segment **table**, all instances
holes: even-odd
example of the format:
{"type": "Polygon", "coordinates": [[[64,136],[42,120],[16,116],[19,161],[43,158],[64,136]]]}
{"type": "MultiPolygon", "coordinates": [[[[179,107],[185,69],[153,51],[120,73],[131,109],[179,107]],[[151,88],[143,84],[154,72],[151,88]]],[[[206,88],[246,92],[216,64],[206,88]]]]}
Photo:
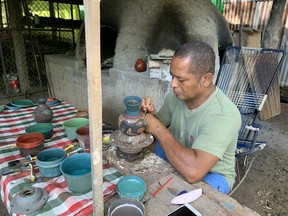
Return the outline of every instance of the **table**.
{"type": "MultiPolygon", "coordinates": [[[[13,196],[25,187],[33,185],[35,187],[44,188],[48,193],[49,197],[47,202],[43,207],[31,215],[45,215],[49,216],[54,215],[90,215],[93,211],[93,203],[92,192],[78,195],[71,193],[68,189],[63,175],[55,178],[42,178],[45,182],[37,182],[31,183],[29,177],[30,171],[11,174],[1,177],[1,198],[9,213],[11,214],[10,202],[11,202],[13,196]]],[[[0,168],[7,167],[9,162],[18,159],[24,159],[21,155],[17,147],[7,148],[2,147],[15,142],[18,136],[25,133],[25,128],[35,123],[32,116],[33,111],[36,107],[29,107],[18,110],[6,110],[0,114],[0,168]]],[[[45,141],[44,148],[64,148],[72,142],[66,136],[64,131],[63,122],[76,116],[77,109],[65,101],[60,104],[52,107],[54,115],[52,122],[51,122],[54,126],[53,136],[51,140],[45,141]]],[[[103,186],[104,200],[106,200],[116,193],[116,185],[118,181],[122,176],[120,172],[119,172],[109,164],[105,163],[103,165],[103,186]]],[[[37,167],[34,169],[37,179],[41,179],[39,170],[37,167]]]]}
{"type": "MultiPolygon", "coordinates": [[[[144,200],[148,198],[158,187],[171,177],[174,179],[146,204],[146,216],[158,216],[165,215],[169,212],[179,207],[169,203],[175,196],[175,191],[187,190],[188,191],[198,188],[203,188],[203,195],[191,204],[204,215],[249,215],[253,216],[258,214],[244,206],[240,205],[237,201],[230,197],[222,194],[216,191],[206,184],[202,182],[195,184],[188,184],[173,168],[170,164],[158,157],[150,151],[146,150],[144,159],[135,161],[131,163],[116,157],[116,147],[107,145],[104,149],[103,156],[104,160],[103,169],[103,188],[106,212],[111,203],[118,198],[115,191],[118,180],[124,175],[137,175],[143,178],[147,186],[147,190],[145,193],[144,200]]],[[[49,196],[48,200],[45,206],[31,215],[81,215],[85,216],[91,214],[93,210],[92,204],[93,204],[92,192],[80,195],[72,194],[68,189],[64,178],[62,175],[56,178],[49,179],[43,182],[39,182],[33,183],[33,186],[43,188],[48,192],[49,196]]],[[[32,117],[32,113],[35,107],[30,107],[16,111],[10,111],[6,110],[0,114],[0,168],[6,167],[9,161],[23,158],[20,154],[18,148],[1,149],[1,146],[11,143],[14,143],[17,137],[25,132],[25,128],[35,123],[32,117]]],[[[56,106],[52,107],[54,117],[52,122],[55,126],[52,140],[44,142],[45,148],[57,147],[62,148],[72,143],[65,135],[63,126],[63,122],[76,116],[77,109],[67,102],[63,102],[56,106]]],[[[29,180],[29,172],[22,172],[6,176],[2,176],[0,184],[1,188],[1,198],[9,213],[11,214],[10,203],[12,197],[24,187],[32,184],[29,180]]],[[[40,177],[39,169],[35,168],[36,177],[40,177]]]]}
{"type": "MultiPolygon", "coordinates": [[[[169,163],[152,153],[146,150],[144,159],[135,161],[131,163],[123,159],[119,159],[116,155],[116,147],[112,147],[103,152],[103,157],[110,163],[120,172],[124,175],[137,175],[144,179],[147,186],[147,190],[145,193],[143,200],[146,199],[171,177],[172,179],[159,193],[146,204],[145,209],[147,216],[165,216],[165,215],[178,207],[178,205],[170,204],[170,201],[175,197],[177,193],[183,190],[191,191],[195,189],[202,188],[203,192],[202,196],[198,199],[190,204],[200,212],[203,216],[207,215],[208,216],[223,216],[227,215],[232,216],[255,216],[259,214],[240,204],[236,200],[213,189],[207,184],[203,182],[199,182],[195,184],[190,184],[181,177],[173,168],[169,163]]],[[[117,198],[110,199],[106,204],[105,212],[107,211],[108,205],[117,198]]]]}

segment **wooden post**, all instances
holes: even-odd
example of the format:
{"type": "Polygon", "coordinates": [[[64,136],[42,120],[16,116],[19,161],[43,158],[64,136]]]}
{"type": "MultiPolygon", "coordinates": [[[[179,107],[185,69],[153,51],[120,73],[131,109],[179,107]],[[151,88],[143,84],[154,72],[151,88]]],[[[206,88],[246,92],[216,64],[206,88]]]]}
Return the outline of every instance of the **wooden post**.
{"type": "Polygon", "coordinates": [[[86,46],[87,68],[88,93],[89,121],[91,142],[90,143],[90,147],[92,159],[92,178],[93,200],[93,215],[102,216],[104,215],[103,188],[103,179],[102,175],[103,171],[102,162],[102,100],[101,77],[100,47],[100,0],[84,0],[85,18],[85,34],[86,46]]]}
{"type": "MultiPolygon", "coordinates": [[[[19,78],[21,93],[25,93],[27,88],[29,84],[28,80],[29,78],[27,65],[25,47],[24,40],[22,32],[22,26],[21,21],[22,17],[21,2],[17,0],[9,0],[11,1],[7,1],[9,14],[10,21],[12,29],[11,33],[13,41],[14,52],[16,65],[17,68],[17,73],[19,78]]],[[[7,71],[8,73],[15,72],[16,72],[16,71],[7,71]]]]}
{"type": "MultiPolygon", "coordinates": [[[[54,2],[49,2],[49,6],[50,18],[55,18],[55,15],[54,2]]],[[[56,41],[57,39],[57,28],[53,27],[52,28],[52,40],[56,41]]]]}

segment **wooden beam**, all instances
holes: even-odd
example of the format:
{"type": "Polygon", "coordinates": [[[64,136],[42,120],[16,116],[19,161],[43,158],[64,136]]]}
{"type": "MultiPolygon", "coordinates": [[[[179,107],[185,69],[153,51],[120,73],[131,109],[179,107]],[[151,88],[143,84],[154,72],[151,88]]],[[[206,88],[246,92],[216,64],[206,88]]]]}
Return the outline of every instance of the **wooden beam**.
{"type": "Polygon", "coordinates": [[[103,171],[102,162],[102,100],[101,77],[100,45],[100,0],[84,0],[85,18],[85,32],[86,48],[87,70],[88,94],[89,119],[90,135],[91,139],[90,143],[90,147],[92,159],[92,178],[93,200],[93,215],[102,216],[104,215],[103,183],[103,179],[102,175],[103,171]]]}
{"type": "Polygon", "coordinates": [[[10,22],[12,30],[11,33],[13,41],[13,46],[14,52],[17,71],[17,73],[19,80],[21,92],[25,94],[27,89],[29,89],[29,82],[27,82],[27,81],[29,77],[28,72],[28,68],[26,58],[25,44],[23,34],[21,22],[21,17],[22,11],[21,6],[21,2],[17,0],[11,0],[7,2],[9,15],[10,22]]]}

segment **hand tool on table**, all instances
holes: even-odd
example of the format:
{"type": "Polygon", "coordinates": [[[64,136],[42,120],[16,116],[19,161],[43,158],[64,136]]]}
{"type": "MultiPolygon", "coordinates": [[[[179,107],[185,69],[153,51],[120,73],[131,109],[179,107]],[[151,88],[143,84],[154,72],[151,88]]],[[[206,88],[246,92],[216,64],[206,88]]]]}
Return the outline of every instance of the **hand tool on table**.
{"type": "Polygon", "coordinates": [[[30,171],[30,178],[31,182],[35,182],[36,180],[36,178],[33,167],[31,163],[29,163],[30,171]]]}
{"type": "Polygon", "coordinates": [[[32,163],[35,161],[31,161],[26,159],[18,159],[8,162],[8,167],[12,168],[16,166],[26,165],[30,163],[32,163]]]}
{"type": "Polygon", "coordinates": [[[76,150],[75,150],[68,153],[67,152],[67,156],[69,156],[73,154],[79,153],[83,153],[84,151],[85,150],[81,148],[76,150]]]}
{"type": "Polygon", "coordinates": [[[13,138],[18,138],[20,136],[25,134],[26,133],[22,133],[20,134],[12,135],[4,136],[0,137],[0,140],[5,140],[13,138]]]}
{"type": "Polygon", "coordinates": [[[148,201],[152,198],[156,196],[156,194],[157,194],[171,181],[173,177],[170,178],[162,185],[153,193],[144,201],[143,200],[143,205],[147,204],[148,201]]]}
{"type": "Polygon", "coordinates": [[[33,156],[33,157],[29,154],[28,156],[27,154],[25,158],[29,161],[31,162],[36,160],[36,156],[33,156]]]}
{"type": "Polygon", "coordinates": [[[78,143],[79,142],[74,142],[70,144],[63,149],[66,151],[67,151],[72,148],[76,146],[78,143]]]}
{"type": "MultiPolygon", "coordinates": [[[[69,149],[70,149],[74,147],[78,144],[78,142],[74,142],[70,144],[63,149],[67,152],[69,149]]],[[[26,155],[26,159],[30,161],[35,161],[37,156],[32,157],[31,155],[26,155]]]]}
{"type": "Polygon", "coordinates": [[[3,150],[17,147],[16,143],[11,143],[13,144],[9,144],[1,146],[0,145],[0,150],[3,150]]]}
{"type": "Polygon", "coordinates": [[[28,171],[29,169],[29,163],[23,164],[19,163],[14,166],[6,167],[5,167],[0,170],[0,173],[2,176],[7,175],[14,173],[28,171]]]}

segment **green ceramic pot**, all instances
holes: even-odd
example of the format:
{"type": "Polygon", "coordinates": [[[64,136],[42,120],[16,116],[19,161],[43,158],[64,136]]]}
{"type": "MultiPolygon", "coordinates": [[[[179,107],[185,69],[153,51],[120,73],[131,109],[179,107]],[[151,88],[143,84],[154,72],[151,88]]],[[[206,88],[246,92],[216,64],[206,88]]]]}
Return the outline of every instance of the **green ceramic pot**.
{"type": "Polygon", "coordinates": [[[68,139],[73,140],[77,138],[76,130],[81,127],[86,126],[89,124],[89,120],[86,118],[74,118],[69,120],[68,120],[63,123],[64,129],[65,129],[65,133],[68,139]]]}
{"type": "Polygon", "coordinates": [[[54,125],[50,123],[39,123],[35,124],[26,128],[26,133],[38,132],[39,133],[43,134],[43,135],[47,141],[48,138],[49,139],[51,139],[53,136],[53,131],[54,125]]]}

